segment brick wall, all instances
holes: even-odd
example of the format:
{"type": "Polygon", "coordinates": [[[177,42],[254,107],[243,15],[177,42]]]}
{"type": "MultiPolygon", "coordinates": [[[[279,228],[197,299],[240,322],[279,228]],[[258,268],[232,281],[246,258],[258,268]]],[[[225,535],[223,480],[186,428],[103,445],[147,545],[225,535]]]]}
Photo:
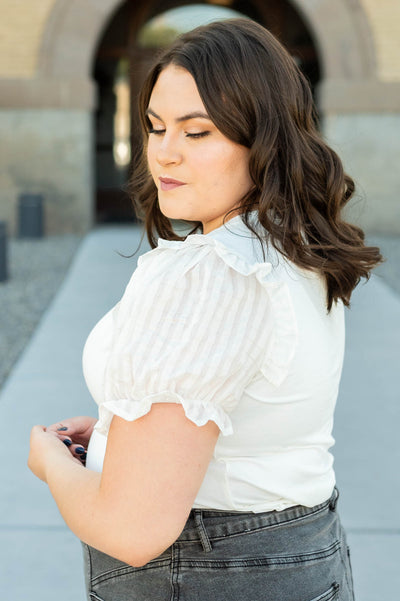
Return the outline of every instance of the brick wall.
{"type": "Polygon", "coordinates": [[[383,81],[400,81],[400,2],[399,0],[360,0],[369,20],[373,35],[375,44],[377,57],[378,77],[383,81]]]}
{"type": "Polygon", "coordinates": [[[46,21],[56,0],[0,0],[0,78],[29,78],[35,75],[39,50],[46,21]]]}
{"type": "MultiPolygon", "coordinates": [[[[0,78],[30,78],[35,76],[40,45],[47,18],[57,0],[0,0],[0,78]]],[[[365,10],[370,24],[377,52],[378,78],[384,81],[400,81],[400,38],[399,34],[400,18],[400,0],[358,0],[365,10]]]]}

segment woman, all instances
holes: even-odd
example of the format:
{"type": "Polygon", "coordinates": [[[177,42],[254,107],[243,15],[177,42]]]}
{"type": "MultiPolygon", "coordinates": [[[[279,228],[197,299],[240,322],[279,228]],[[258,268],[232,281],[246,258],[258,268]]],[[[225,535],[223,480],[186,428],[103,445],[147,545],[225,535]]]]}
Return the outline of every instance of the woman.
{"type": "Polygon", "coordinates": [[[335,153],[322,141],[315,128],[310,88],[292,59],[268,31],[246,19],[212,23],[182,36],[158,61],[145,82],[140,99],[140,115],[145,134],[145,157],[132,185],[135,203],[144,220],[153,250],[141,257],[120,303],[102,319],[89,336],[84,352],[84,373],[90,390],[99,407],[99,421],[86,417],[70,418],[46,428],[38,425],[32,430],[29,466],[38,477],[46,481],[68,526],[84,543],[89,598],[104,600],[241,600],[318,601],[354,599],[347,540],[336,511],[337,494],[331,456],[333,415],[343,359],[344,337],[343,305],[349,305],[352,290],[381,259],[378,249],[364,246],[362,230],[343,221],[340,212],[355,190],[335,153]],[[188,221],[192,228],[188,237],[176,235],[170,221],[176,219],[188,221]]]}

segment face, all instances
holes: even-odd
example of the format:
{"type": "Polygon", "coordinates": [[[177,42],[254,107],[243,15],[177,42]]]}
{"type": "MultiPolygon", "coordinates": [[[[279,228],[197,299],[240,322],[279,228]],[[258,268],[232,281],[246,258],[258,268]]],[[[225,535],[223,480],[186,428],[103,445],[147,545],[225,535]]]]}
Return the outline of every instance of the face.
{"type": "MultiPolygon", "coordinates": [[[[160,210],[168,218],[202,222],[204,235],[222,225],[224,217],[229,210],[237,208],[241,199],[252,187],[248,166],[250,150],[231,141],[220,132],[208,116],[194,80],[190,73],[182,68],[170,64],[161,72],[153,89],[147,112],[151,125],[149,136],[147,153],[149,168],[157,188],[160,210]]],[[[237,211],[229,215],[228,220],[240,212],[237,211]]]]}

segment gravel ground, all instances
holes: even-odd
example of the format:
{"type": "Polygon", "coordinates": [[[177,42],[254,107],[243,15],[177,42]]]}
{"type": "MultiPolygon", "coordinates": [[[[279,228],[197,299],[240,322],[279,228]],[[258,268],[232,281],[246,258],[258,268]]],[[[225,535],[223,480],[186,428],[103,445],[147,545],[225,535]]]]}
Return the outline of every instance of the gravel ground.
{"type": "MultiPolygon", "coordinates": [[[[74,235],[65,235],[33,240],[10,239],[9,244],[9,280],[0,284],[0,388],[15,362],[29,340],[36,326],[62,281],[82,238],[74,235]]],[[[387,261],[375,270],[384,281],[400,295],[400,236],[369,236],[368,243],[379,246],[387,261]]]]}
{"type": "Polygon", "coordinates": [[[9,276],[7,281],[0,283],[0,388],[15,362],[29,340],[44,311],[49,304],[61,283],[82,238],[76,235],[63,235],[61,236],[51,236],[40,239],[9,239],[8,248],[8,262],[9,276]]]}

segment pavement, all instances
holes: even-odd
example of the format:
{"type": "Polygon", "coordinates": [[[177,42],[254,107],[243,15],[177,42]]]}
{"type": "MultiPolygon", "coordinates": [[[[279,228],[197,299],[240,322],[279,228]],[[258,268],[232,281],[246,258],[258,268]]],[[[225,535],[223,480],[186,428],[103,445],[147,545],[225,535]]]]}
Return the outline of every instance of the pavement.
{"type": "MultiPolygon", "coordinates": [[[[92,327],[120,298],[136,264],[136,258],[124,258],[119,253],[131,255],[138,246],[141,232],[137,226],[110,226],[94,230],[83,240],[66,278],[0,393],[1,420],[0,425],[1,454],[0,469],[0,601],[85,601],[84,582],[80,544],[66,527],[45,485],[36,479],[26,467],[30,427],[37,423],[49,424],[72,415],[95,414],[96,409],[84,383],[81,367],[81,356],[84,343],[92,327]]],[[[385,284],[381,276],[375,274],[367,284],[361,284],[354,293],[351,310],[346,312],[347,328],[346,355],[335,421],[335,467],[340,497],[338,506],[350,546],[357,601],[379,601],[397,598],[400,587],[400,514],[398,510],[400,449],[399,441],[400,389],[398,375],[400,363],[400,296],[385,284]]],[[[144,242],[141,253],[150,248],[144,242]]]]}

